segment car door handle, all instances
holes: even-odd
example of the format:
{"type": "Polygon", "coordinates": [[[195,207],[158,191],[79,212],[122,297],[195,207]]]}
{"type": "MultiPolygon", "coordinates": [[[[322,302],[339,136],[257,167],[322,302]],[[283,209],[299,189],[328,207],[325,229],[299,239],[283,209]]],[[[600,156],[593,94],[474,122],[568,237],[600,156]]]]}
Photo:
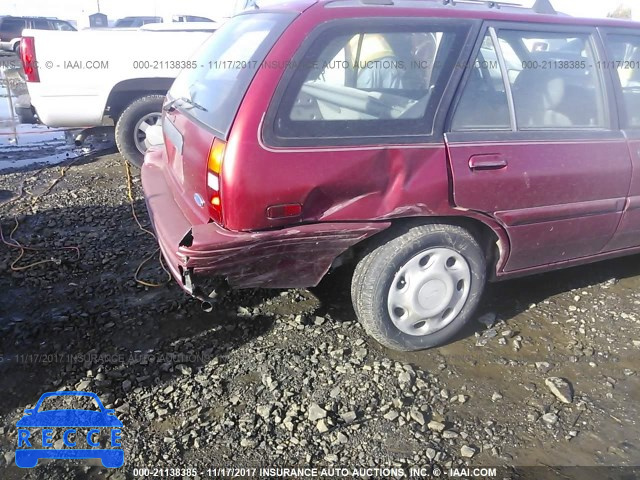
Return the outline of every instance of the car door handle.
{"type": "Polygon", "coordinates": [[[472,170],[494,170],[501,169],[507,167],[508,163],[506,159],[502,155],[492,154],[486,155],[476,155],[472,156],[469,160],[469,168],[472,170]]]}

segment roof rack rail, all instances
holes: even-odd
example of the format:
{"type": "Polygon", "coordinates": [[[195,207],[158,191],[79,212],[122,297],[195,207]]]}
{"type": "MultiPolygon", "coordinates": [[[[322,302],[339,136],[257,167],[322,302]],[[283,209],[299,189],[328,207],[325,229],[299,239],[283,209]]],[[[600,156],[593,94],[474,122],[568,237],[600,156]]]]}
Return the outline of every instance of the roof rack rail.
{"type": "MultiPolygon", "coordinates": [[[[443,5],[450,5],[454,6],[458,3],[469,4],[483,4],[490,8],[494,8],[498,9],[502,7],[506,7],[527,9],[528,8],[519,3],[501,1],[483,0],[442,0],[443,5]]],[[[531,8],[535,13],[556,15],[557,13],[549,0],[536,0],[535,4],[531,8]]]]}
{"type": "MultiPolygon", "coordinates": [[[[519,3],[503,1],[487,0],[438,0],[444,5],[454,6],[458,4],[484,5],[490,8],[500,9],[501,7],[516,8],[531,10],[536,13],[543,14],[556,15],[557,13],[549,0],[536,0],[535,4],[530,9],[519,3]]],[[[358,0],[364,5],[394,5],[394,0],[358,0]]]]}
{"type": "Polygon", "coordinates": [[[483,4],[490,8],[494,8],[498,9],[503,7],[526,8],[521,4],[517,3],[500,1],[484,0],[442,0],[443,5],[449,5],[454,6],[459,3],[464,4],[483,4]]]}
{"type": "Polygon", "coordinates": [[[360,0],[360,2],[364,5],[394,5],[394,4],[393,0],[360,0]]]}

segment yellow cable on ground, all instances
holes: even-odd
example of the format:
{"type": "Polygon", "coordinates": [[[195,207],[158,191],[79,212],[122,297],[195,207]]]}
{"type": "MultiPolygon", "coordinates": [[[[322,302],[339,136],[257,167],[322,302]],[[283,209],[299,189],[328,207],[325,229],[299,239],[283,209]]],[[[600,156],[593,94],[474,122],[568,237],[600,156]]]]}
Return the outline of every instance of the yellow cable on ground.
{"type": "MultiPolygon", "coordinates": [[[[154,288],[161,287],[168,284],[172,278],[170,273],[166,268],[163,261],[162,255],[158,247],[152,254],[148,256],[141,262],[136,270],[134,277],[135,281],[140,284],[147,287],[154,288]],[[159,254],[159,262],[161,267],[167,275],[167,279],[165,282],[158,284],[144,281],[139,278],[139,274],[145,264],[151,260],[156,254],[159,254]]],[[[135,210],[134,201],[131,172],[129,163],[125,160],[123,160],[127,179],[128,196],[133,217],[140,229],[153,237],[157,241],[156,235],[151,231],[143,226],[139,220],[135,210]]]]}
{"type": "Polygon", "coordinates": [[[24,266],[18,267],[14,266],[24,257],[26,251],[39,251],[62,250],[74,250],[76,253],[76,260],[79,260],[80,256],[80,250],[77,246],[43,248],[39,248],[21,245],[13,236],[19,225],[17,218],[14,218],[15,225],[10,234],[9,238],[13,243],[6,241],[0,225],[0,240],[6,245],[12,248],[16,248],[20,250],[19,256],[10,264],[11,270],[17,272],[24,271],[39,265],[49,263],[61,264],[61,260],[52,258],[50,259],[38,261],[24,266]]]}
{"type": "MultiPolygon", "coordinates": [[[[10,269],[15,272],[24,271],[43,264],[52,263],[60,264],[62,260],[52,258],[35,262],[25,266],[16,267],[16,265],[24,256],[26,251],[72,250],[76,251],[76,260],[80,259],[80,250],[77,246],[63,247],[37,248],[23,245],[13,237],[20,224],[16,216],[14,218],[15,225],[10,234],[9,239],[12,243],[6,241],[0,224],[0,239],[3,243],[11,248],[15,248],[21,250],[18,256],[10,265],[10,269]]],[[[20,185],[18,194],[0,205],[1,208],[21,198],[25,192],[36,200],[38,200],[45,195],[49,193],[58,182],[62,179],[69,168],[83,157],[79,157],[60,168],[60,176],[53,181],[43,192],[35,195],[25,188],[26,178],[20,185]]],[[[34,174],[32,178],[36,178],[48,167],[43,167],[34,174]]]]}
{"type": "MultiPolygon", "coordinates": [[[[158,247],[153,253],[145,258],[137,268],[134,277],[135,281],[144,286],[152,288],[162,287],[171,281],[171,275],[164,265],[162,255],[158,247]],[[148,282],[139,278],[140,270],[157,254],[159,254],[159,264],[167,275],[167,280],[160,284],[148,282]]],[[[72,250],[76,252],[76,260],[80,259],[80,250],[78,246],[42,248],[39,248],[23,245],[13,237],[20,224],[16,217],[14,217],[15,224],[9,236],[9,242],[5,239],[3,231],[0,224],[0,241],[9,247],[21,250],[18,256],[10,265],[10,269],[15,272],[24,271],[43,264],[51,263],[60,264],[62,260],[52,258],[35,262],[25,266],[16,266],[18,262],[22,259],[27,251],[72,250]]],[[[71,166],[85,157],[77,157],[77,158],[60,168],[60,176],[50,183],[48,187],[42,192],[38,194],[34,194],[25,188],[26,179],[22,181],[17,195],[6,201],[0,204],[1,208],[23,197],[25,192],[36,200],[48,194],[65,175],[67,171],[71,166]]],[[[132,183],[132,178],[129,164],[124,160],[127,180],[128,196],[133,217],[140,229],[150,235],[157,241],[155,234],[143,226],[139,220],[135,211],[132,183]]],[[[35,173],[31,178],[36,178],[48,167],[44,167],[35,173]]]]}

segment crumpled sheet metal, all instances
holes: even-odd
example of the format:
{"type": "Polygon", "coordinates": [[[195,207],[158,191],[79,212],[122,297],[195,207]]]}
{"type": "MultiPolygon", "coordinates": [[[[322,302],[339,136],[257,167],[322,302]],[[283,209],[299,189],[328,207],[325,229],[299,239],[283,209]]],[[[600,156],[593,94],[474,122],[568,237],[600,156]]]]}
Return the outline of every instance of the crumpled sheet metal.
{"type": "Polygon", "coordinates": [[[255,288],[259,287],[282,288],[308,287],[317,285],[338,256],[354,245],[389,227],[389,222],[372,223],[341,223],[304,225],[281,230],[254,232],[225,232],[223,237],[218,229],[214,230],[206,225],[195,226],[192,230],[193,241],[190,247],[180,247],[178,251],[187,258],[185,267],[194,269],[195,274],[208,273],[225,278],[230,286],[238,288],[255,288]],[[210,249],[209,245],[216,245],[215,250],[210,249]],[[215,240],[210,237],[215,234],[215,240]]]}

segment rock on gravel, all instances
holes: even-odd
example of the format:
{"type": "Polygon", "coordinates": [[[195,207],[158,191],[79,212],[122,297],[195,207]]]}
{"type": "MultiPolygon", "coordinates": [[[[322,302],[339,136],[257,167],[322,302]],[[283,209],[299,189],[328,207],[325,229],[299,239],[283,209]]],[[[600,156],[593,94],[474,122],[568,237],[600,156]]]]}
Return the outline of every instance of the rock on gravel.
{"type": "Polygon", "coordinates": [[[436,450],[430,447],[426,449],[426,454],[429,461],[433,461],[437,454],[436,450]]]}
{"type": "Polygon", "coordinates": [[[427,427],[431,430],[436,432],[440,432],[444,431],[446,427],[445,424],[434,420],[433,420],[428,423],[427,427]]]}
{"type": "Polygon", "coordinates": [[[326,418],[327,412],[321,407],[316,403],[312,403],[308,410],[308,419],[313,422],[326,418]]]}
{"type": "Polygon", "coordinates": [[[535,363],[537,370],[538,370],[543,373],[546,373],[550,371],[553,367],[554,366],[547,362],[537,362],[535,363]]]}
{"type": "Polygon", "coordinates": [[[489,329],[490,328],[495,324],[497,317],[498,316],[494,313],[487,313],[482,315],[478,318],[478,322],[484,325],[489,329]]]}
{"type": "Polygon", "coordinates": [[[391,410],[385,414],[384,417],[387,420],[392,421],[396,420],[399,416],[398,412],[394,410],[391,410]]]}
{"type": "Polygon", "coordinates": [[[571,384],[566,380],[562,378],[556,377],[550,377],[545,380],[545,383],[550,390],[557,399],[564,403],[569,404],[573,403],[573,389],[571,384]]]}
{"type": "Polygon", "coordinates": [[[324,419],[322,419],[318,421],[316,427],[319,432],[320,433],[324,433],[328,431],[329,429],[324,419]]]}
{"type": "Polygon", "coordinates": [[[461,447],[461,455],[466,458],[472,458],[476,453],[476,449],[466,445],[465,445],[461,447]]]}
{"type": "Polygon", "coordinates": [[[553,413],[546,413],[546,414],[542,416],[542,418],[543,422],[549,425],[554,425],[558,422],[559,418],[557,414],[553,413]]]}
{"type": "Polygon", "coordinates": [[[265,420],[269,418],[270,415],[272,410],[272,406],[270,405],[259,405],[261,406],[257,406],[256,411],[259,416],[265,420]]]}
{"type": "Polygon", "coordinates": [[[420,411],[413,407],[410,411],[410,415],[412,419],[422,426],[426,423],[425,422],[424,414],[420,411]]]}

